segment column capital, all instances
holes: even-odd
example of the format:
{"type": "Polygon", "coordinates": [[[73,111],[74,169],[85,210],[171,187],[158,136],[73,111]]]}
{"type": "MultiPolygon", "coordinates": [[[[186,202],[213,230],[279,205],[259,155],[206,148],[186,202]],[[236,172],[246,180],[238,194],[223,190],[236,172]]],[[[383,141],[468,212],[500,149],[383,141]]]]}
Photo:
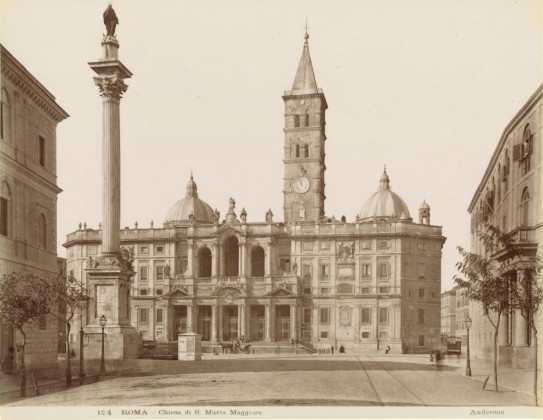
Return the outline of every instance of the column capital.
{"type": "Polygon", "coordinates": [[[126,92],[128,85],[125,84],[122,78],[117,75],[102,75],[94,77],[95,84],[99,87],[100,95],[105,99],[120,100],[124,92],[126,92]]]}

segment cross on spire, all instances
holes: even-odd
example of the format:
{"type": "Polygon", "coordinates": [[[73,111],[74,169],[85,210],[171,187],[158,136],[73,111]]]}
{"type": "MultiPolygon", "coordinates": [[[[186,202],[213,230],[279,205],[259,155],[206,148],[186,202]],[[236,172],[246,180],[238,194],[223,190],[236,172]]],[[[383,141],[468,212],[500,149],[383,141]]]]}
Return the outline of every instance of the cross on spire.
{"type": "Polygon", "coordinates": [[[305,33],[307,33],[308,27],[309,29],[307,22],[308,24],[307,20],[307,16],[306,19],[305,29],[304,27],[305,30],[305,33]]]}

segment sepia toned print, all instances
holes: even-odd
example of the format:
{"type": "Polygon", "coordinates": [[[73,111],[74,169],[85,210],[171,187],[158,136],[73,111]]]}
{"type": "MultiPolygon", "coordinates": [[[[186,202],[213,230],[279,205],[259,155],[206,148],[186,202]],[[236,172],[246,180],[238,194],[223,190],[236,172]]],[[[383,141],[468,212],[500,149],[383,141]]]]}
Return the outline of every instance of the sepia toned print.
{"type": "MultiPolygon", "coordinates": [[[[532,69],[515,70],[520,81],[495,101],[508,103],[490,113],[489,102],[473,100],[469,105],[472,115],[480,105],[489,111],[485,131],[477,128],[482,137],[455,141],[453,127],[466,117],[462,106],[473,92],[436,85],[432,70],[471,87],[471,76],[458,76],[456,70],[429,62],[427,68],[399,59],[402,53],[373,22],[405,9],[405,3],[372,1],[333,6],[325,1],[313,5],[317,23],[287,31],[283,21],[277,41],[269,27],[280,6],[268,2],[271,15],[262,21],[262,32],[227,29],[216,10],[206,15],[206,4],[158,2],[164,8],[149,7],[144,19],[138,6],[119,1],[119,4],[85,5],[78,9],[59,0],[51,8],[65,11],[66,17],[88,12],[74,38],[79,46],[48,63],[25,64],[32,61],[13,35],[19,30],[7,24],[6,41],[2,41],[1,247],[1,416],[20,419],[41,408],[51,408],[41,414],[79,418],[302,418],[440,417],[429,407],[449,407],[456,416],[535,417],[541,403],[541,76],[532,69]],[[350,58],[336,56],[331,40],[319,33],[339,18],[332,11],[348,11],[339,50],[350,51],[350,58]],[[397,106],[390,95],[385,109],[377,86],[403,81],[405,91],[398,91],[397,105],[405,104],[406,92],[418,89],[411,108],[397,106]],[[358,37],[367,32],[354,24],[360,15],[383,36],[371,47],[358,37]],[[242,53],[267,49],[265,66],[242,53]],[[347,68],[363,62],[367,70],[360,79],[347,68]],[[221,38],[238,40],[230,52],[220,48],[221,38]],[[166,24],[176,17],[186,24],[176,33],[166,24]],[[153,19],[164,18],[163,31],[150,31],[153,19]],[[351,93],[339,102],[334,84],[351,93]],[[381,65],[393,62],[405,77],[381,65]],[[57,71],[65,60],[73,75],[57,71]],[[398,124],[405,125],[405,139],[398,138],[398,124]],[[215,34],[199,32],[197,20],[215,34]],[[345,46],[351,41],[368,52],[345,46]],[[399,60],[384,57],[395,50],[399,60]],[[79,86],[70,92],[61,83],[79,86]],[[422,120],[413,109],[425,109],[422,120]]],[[[412,10],[411,22],[425,22],[422,31],[447,38],[461,32],[485,38],[468,23],[448,23],[442,29],[423,18],[427,13],[439,20],[446,8],[455,18],[470,10],[487,13],[488,22],[501,18],[495,6],[482,1],[470,6],[444,3],[442,11],[425,2],[412,10]]],[[[248,17],[264,11],[256,2],[221,3],[218,10],[239,24],[248,17]]],[[[519,24],[529,21],[539,7],[534,3],[499,2],[519,24]]],[[[442,50],[444,60],[453,59],[444,46],[458,47],[449,39],[437,49],[438,42],[427,40],[426,49],[442,50]]],[[[513,46],[526,32],[541,29],[533,22],[519,33],[507,26],[513,46]]],[[[477,59],[470,47],[454,58],[460,66],[477,59]]],[[[478,59],[481,65],[496,65],[501,59],[491,50],[478,59]]],[[[21,18],[21,9],[14,2],[5,5],[6,15],[21,18]]],[[[412,58],[429,57],[424,47],[413,45],[412,58]]],[[[293,3],[289,8],[311,10],[311,3],[293,3]]]]}

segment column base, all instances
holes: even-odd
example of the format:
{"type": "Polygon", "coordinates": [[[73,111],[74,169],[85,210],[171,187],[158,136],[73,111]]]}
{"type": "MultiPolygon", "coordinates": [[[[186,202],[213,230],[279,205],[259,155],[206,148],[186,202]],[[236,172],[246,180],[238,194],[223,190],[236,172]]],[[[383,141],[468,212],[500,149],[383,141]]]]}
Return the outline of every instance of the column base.
{"type": "MultiPolygon", "coordinates": [[[[142,354],[142,342],[141,337],[132,326],[111,325],[104,328],[104,358],[107,360],[136,359],[142,354]]],[[[84,350],[84,355],[85,359],[101,359],[102,345],[102,330],[100,326],[93,325],[85,327],[84,350]]]]}

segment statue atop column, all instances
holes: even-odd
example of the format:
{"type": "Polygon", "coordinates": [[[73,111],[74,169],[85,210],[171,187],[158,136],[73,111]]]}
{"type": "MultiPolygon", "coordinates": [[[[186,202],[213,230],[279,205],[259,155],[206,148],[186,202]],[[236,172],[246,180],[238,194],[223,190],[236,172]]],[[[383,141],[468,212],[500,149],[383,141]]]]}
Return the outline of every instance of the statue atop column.
{"type": "Polygon", "coordinates": [[[119,21],[113,8],[111,4],[109,4],[106,10],[103,14],[104,23],[106,27],[107,32],[107,36],[115,36],[115,31],[116,27],[119,23],[119,21]]]}

